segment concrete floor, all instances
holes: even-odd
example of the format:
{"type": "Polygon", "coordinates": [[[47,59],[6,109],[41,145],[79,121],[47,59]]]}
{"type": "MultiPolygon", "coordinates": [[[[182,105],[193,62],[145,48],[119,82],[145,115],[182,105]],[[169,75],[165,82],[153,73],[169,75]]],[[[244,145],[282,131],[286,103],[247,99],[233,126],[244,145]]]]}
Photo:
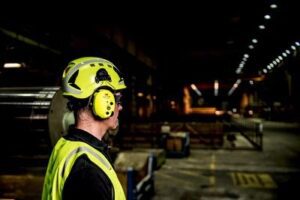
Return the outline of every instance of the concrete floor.
{"type": "MultiPolygon", "coordinates": [[[[241,136],[237,135],[237,141],[234,149],[227,143],[224,144],[224,148],[212,150],[202,149],[192,149],[190,157],[184,158],[172,159],[168,158],[166,162],[159,170],[155,172],[155,196],[151,199],[156,200],[182,200],[197,199],[201,200],[210,199],[241,199],[245,200],[256,199],[260,200],[291,199],[298,195],[297,190],[297,185],[300,180],[300,131],[297,124],[266,122],[264,124],[264,146],[263,151],[257,151],[241,136]]],[[[44,173],[48,157],[41,155],[32,157],[22,157],[6,158],[1,155],[0,164],[0,199],[40,199],[44,173]]]]}
{"type": "Polygon", "coordinates": [[[251,150],[251,145],[243,137],[237,136],[236,148],[230,148],[214,150],[207,150],[195,149],[191,151],[191,155],[187,158],[181,159],[168,159],[166,163],[160,170],[155,173],[156,196],[152,199],[157,200],[168,200],[225,199],[239,199],[248,200],[253,199],[262,200],[285,199],[294,199],[298,194],[298,187],[297,185],[300,180],[300,132],[296,124],[265,122],[264,141],[264,146],[263,151],[251,150]],[[249,148],[248,151],[243,149],[249,148]]]}

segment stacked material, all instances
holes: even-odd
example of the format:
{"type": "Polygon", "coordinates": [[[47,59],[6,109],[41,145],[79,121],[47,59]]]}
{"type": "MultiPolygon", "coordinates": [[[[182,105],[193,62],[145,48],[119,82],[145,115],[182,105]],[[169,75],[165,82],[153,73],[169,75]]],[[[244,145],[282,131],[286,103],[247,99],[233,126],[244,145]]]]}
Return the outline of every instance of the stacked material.
{"type": "Polygon", "coordinates": [[[153,157],[146,152],[140,152],[128,151],[119,153],[114,163],[114,166],[122,186],[127,197],[127,199],[139,199],[144,196],[148,196],[154,194],[154,187],[153,164],[153,157]]]}

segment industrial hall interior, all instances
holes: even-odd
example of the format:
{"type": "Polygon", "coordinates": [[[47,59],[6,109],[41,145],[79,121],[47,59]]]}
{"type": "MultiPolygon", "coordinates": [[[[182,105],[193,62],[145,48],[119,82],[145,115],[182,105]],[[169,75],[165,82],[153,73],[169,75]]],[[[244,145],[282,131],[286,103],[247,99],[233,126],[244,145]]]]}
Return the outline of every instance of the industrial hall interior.
{"type": "MultiPolygon", "coordinates": [[[[122,189],[127,200],[145,199],[152,200],[265,200],[298,199],[298,184],[300,180],[300,40],[299,13],[296,0],[232,0],[228,1],[212,0],[191,4],[174,2],[168,9],[148,2],[147,6],[135,7],[129,16],[126,9],[119,9],[114,13],[105,11],[89,20],[87,15],[81,21],[71,20],[67,13],[65,18],[59,14],[50,19],[45,16],[45,20],[30,19],[8,15],[0,20],[0,122],[1,126],[0,153],[0,200],[31,200],[46,199],[44,195],[50,180],[47,168],[56,159],[50,159],[52,152],[56,152],[56,144],[67,141],[75,127],[79,127],[82,113],[89,112],[95,123],[106,125],[114,120],[116,126],[108,128],[97,142],[106,145],[112,170],[116,175],[111,183],[112,198],[117,199],[122,189]],[[96,75],[91,78],[80,68],[88,64],[96,75]],[[102,98],[102,90],[109,93],[107,98],[114,100],[109,105],[102,98]],[[87,84],[91,93],[82,94],[76,93],[87,84]],[[76,104],[75,97],[86,103],[84,108],[81,103],[76,104]],[[91,63],[89,59],[96,59],[98,63],[91,63]],[[115,76],[120,77],[119,82],[114,82],[115,76]],[[78,81],[82,74],[86,79],[78,81]]],[[[99,154],[86,149],[85,159],[101,169],[108,182],[113,179],[89,156],[99,154]]],[[[71,153],[66,159],[62,173],[71,173],[67,161],[73,160],[71,153]]],[[[84,199],[90,199],[88,193],[84,199]]]]}

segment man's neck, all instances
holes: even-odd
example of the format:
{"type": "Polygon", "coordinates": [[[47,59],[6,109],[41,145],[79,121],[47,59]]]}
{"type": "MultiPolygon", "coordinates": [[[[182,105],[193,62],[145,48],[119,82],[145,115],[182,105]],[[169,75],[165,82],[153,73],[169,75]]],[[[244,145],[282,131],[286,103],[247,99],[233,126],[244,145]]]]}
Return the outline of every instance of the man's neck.
{"type": "Polygon", "coordinates": [[[102,123],[96,122],[92,122],[88,120],[83,120],[85,121],[79,121],[75,127],[79,129],[81,129],[89,133],[100,140],[102,140],[102,139],[105,134],[107,130],[104,126],[104,124],[102,123]]]}

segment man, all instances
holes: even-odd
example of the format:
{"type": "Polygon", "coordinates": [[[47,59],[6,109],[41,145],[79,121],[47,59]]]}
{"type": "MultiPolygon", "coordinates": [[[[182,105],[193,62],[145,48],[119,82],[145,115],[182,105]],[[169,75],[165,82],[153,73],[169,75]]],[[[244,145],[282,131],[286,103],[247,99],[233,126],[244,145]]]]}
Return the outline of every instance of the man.
{"type": "Polygon", "coordinates": [[[113,168],[108,152],[108,147],[102,140],[107,131],[117,128],[118,124],[118,117],[119,113],[122,109],[120,102],[121,95],[120,91],[126,88],[124,81],[120,74],[119,70],[109,61],[101,58],[91,57],[83,57],[70,62],[64,71],[63,76],[63,95],[69,100],[68,107],[74,111],[75,119],[75,126],[69,130],[68,134],[60,139],[55,146],[50,157],[44,182],[42,200],[77,199],[126,199],[121,185],[113,168]]]}

